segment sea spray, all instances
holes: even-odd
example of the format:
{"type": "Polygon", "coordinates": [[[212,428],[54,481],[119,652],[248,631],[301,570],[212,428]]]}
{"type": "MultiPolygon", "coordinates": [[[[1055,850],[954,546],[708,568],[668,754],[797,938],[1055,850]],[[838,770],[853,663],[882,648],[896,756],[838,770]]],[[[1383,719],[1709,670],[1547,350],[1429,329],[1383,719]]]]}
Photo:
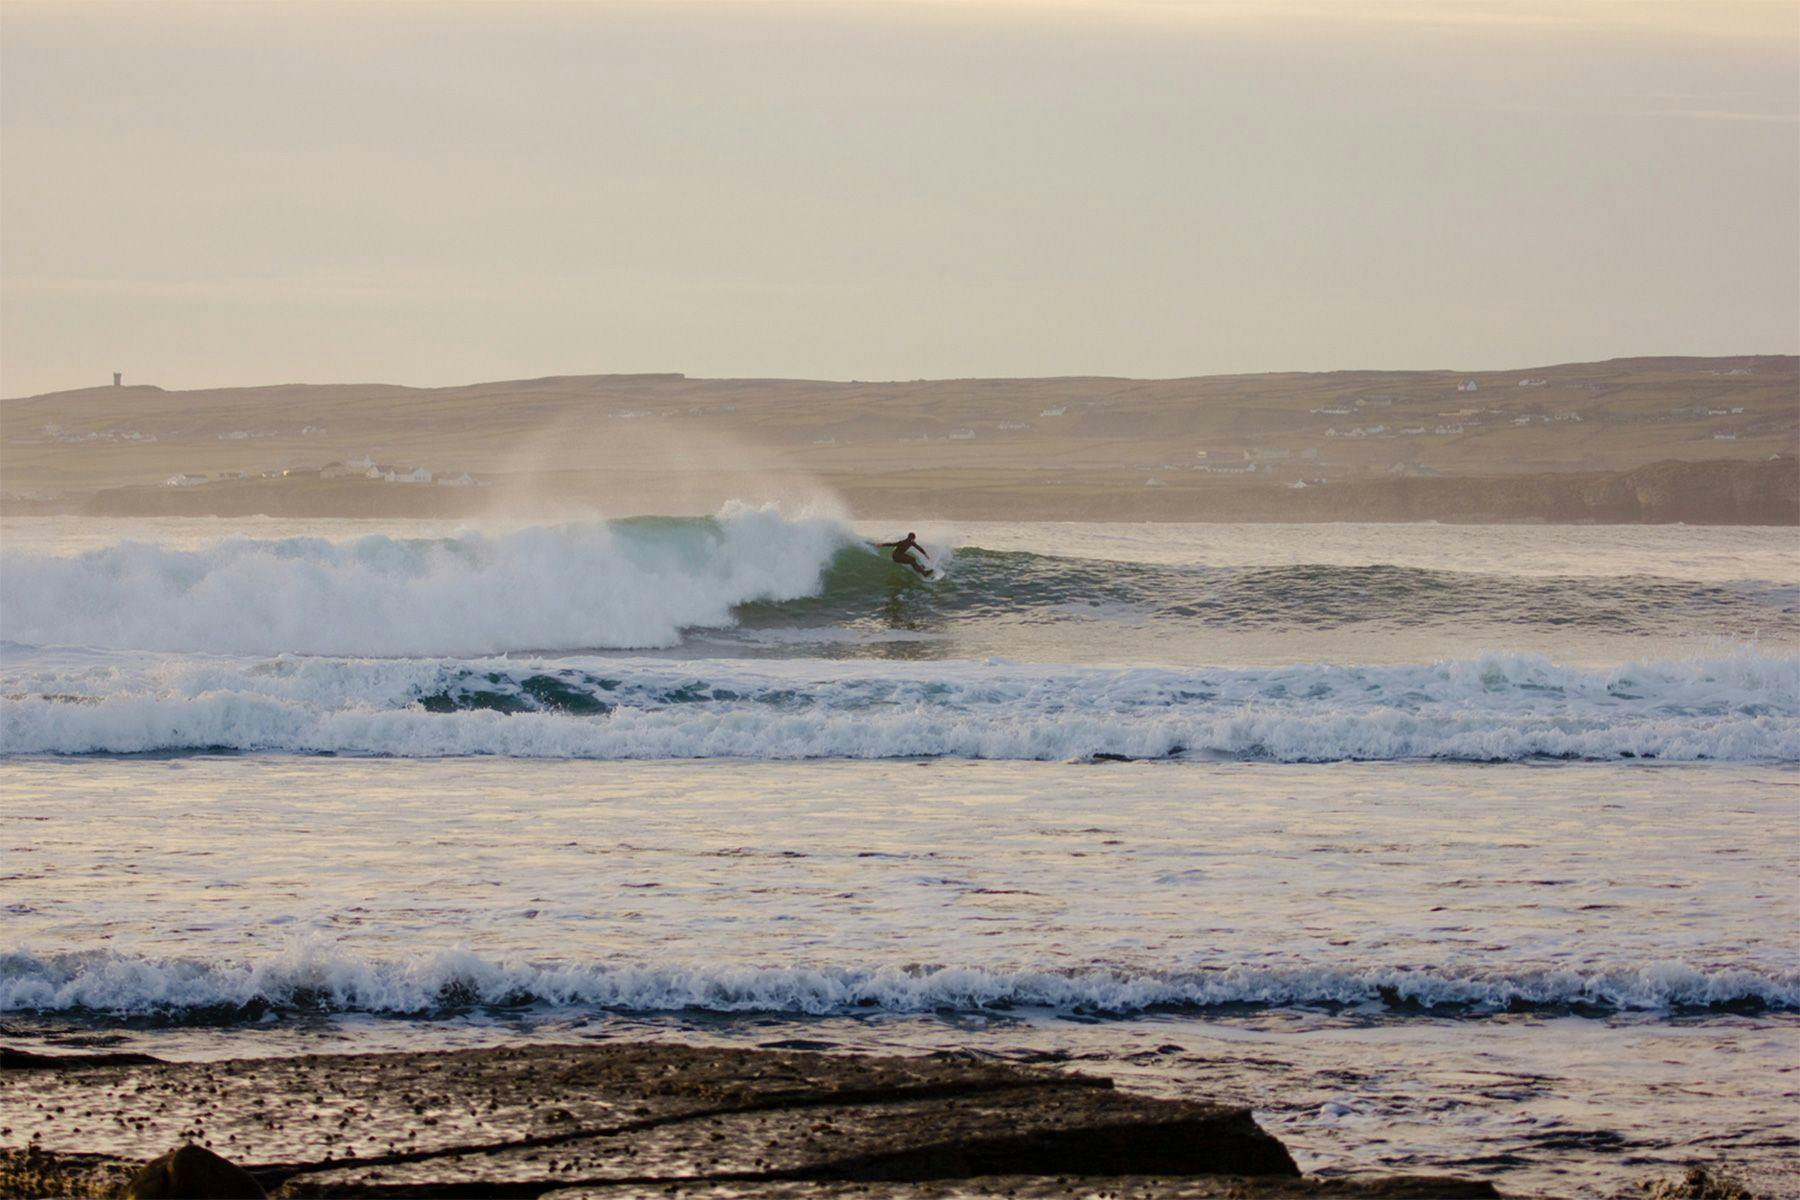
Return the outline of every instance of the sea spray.
{"type": "Polygon", "coordinates": [[[383,655],[484,654],[508,651],[662,647],[675,644],[686,627],[729,625],[740,603],[796,599],[817,592],[825,568],[854,540],[844,524],[824,518],[787,519],[776,508],[731,505],[716,518],[596,522],[419,540],[370,535],[351,540],[230,538],[192,551],[130,541],[70,556],[8,552],[0,560],[0,635],[16,643],[209,652],[383,655]]]}

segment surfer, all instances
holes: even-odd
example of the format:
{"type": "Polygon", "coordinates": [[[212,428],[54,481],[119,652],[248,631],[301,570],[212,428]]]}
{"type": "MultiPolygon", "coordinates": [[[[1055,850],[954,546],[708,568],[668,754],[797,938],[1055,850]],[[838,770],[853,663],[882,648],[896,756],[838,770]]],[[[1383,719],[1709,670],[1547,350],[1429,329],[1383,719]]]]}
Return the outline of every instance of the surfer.
{"type": "Polygon", "coordinates": [[[879,548],[893,548],[892,561],[910,567],[920,575],[928,578],[933,574],[931,570],[912,557],[910,552],[915,549],[929,561],[929,555],[917,541],[914,533],[909,531],[905,538],[893,543],[879,543],[879,548]]]}

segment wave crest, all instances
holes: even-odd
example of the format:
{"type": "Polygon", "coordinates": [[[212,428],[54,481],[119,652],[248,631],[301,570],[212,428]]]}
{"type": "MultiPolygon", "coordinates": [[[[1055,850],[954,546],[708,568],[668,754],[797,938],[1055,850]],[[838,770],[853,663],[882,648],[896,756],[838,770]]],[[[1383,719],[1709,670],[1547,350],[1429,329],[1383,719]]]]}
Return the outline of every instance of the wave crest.
{"type": "Polygon", "coordinates": [[[793,1013],[817,1016],[883,1013],[1030,1011],[1049,1013],[1126,1015],[1147,1011],[1236,1007],[1372,1007],[1394,1012],[1482,1013],[1549,1009],[1591,1014],[1722,1009],[1800,1009],[1800,974],[1694,967],[1675,962],[1586,970],[1433,970],[1375,966],[1362,968],[1229,966],[1181,973],[1103,969],[1061,971],[927,965],[780,967],[746,965],[546,964],[488,960],[463,950],[395,962],[365,959],[320,946],[304,946],[263,962],[222,964],[94,952],[40,957],[25,953],[0,955],[0,1012],[90,1012],[179,1020],[232,1019],[273,1010],[423,1015],[473,1007],[588,1006],[627,1012],[793,1013]]]}
{"type": "Polygon", "coordinates": [[[731,625],[735,606],[753,601],[784,602],[815,593],[828,566],[854,539],[845,525],[825,518],[786,519],[775,508],[734,505],[710,519],[657,518],[529,528],[498,535],[469,532],[443,539],[400,539],[376,534],[349,541],[230,538],[201,549],[184,550],[131,541],[68,557],[15,553],[0,556],[0,603],[7,639],[18,643],[178,651],[376,655],[480,655],[507,651],[666,647],[677,643],[684,628],[731,625]]]}

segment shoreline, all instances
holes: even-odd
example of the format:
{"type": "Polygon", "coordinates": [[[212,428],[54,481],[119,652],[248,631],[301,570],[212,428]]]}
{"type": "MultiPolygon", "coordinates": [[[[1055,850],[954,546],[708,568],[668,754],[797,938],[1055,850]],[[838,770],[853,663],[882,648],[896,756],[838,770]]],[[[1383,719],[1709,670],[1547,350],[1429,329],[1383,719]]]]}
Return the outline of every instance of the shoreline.
{"type": "Polygon", "coordinates": [[[724,1197],[869,1194],[902,1197],[980,1194],[1074,1197],[1112,1188],[1143,1197],[1475,1197],[1500,1195],[1487,1180],[1435,1176],[1305,1177],[1286,1148],[1238,1105],[1149,1097],[1118,1089],[1109,1078],[994,1063],[968,1053],[899,1058],[634,1043],[589,1043],[177,1063],[134,1054],[49,1054],[0,1049],[0,1197],[68,1187],[62,1194],[106,1194],[154,1158],[190,1141],[237,1163],[269,1192],[289,1197],[628,1195],[673,1191],[724,1197]]]}

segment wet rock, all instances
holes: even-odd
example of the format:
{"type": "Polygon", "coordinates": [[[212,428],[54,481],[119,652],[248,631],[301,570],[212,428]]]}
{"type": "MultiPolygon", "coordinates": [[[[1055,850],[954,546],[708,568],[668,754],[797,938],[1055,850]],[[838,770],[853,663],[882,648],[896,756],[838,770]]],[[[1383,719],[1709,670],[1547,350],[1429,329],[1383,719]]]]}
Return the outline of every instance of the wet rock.
{"type": "Polygon", "coordinates": [[[1726,1174],[1714,1172],[1703,1166],[1692,1166],[1680,1180],[1646,1181],[1635,1196],[1644,1200],[1757,1200],[1756,1196],[1742,1183],[1726,1174]]]}
{"type": "Polygon", "coordinates": [[[1493,1195],[1488,1184],[1453,1180],[1322,1181],[1302,1178],[1286,1149],[1238,1105],[1155,1098],[1117,1090],[1106,1078],[959,1058],[882,1058],[789,1051],[591,1043],[449,1051],[154,1064],[0,1074],[0,1125],[23,1131],[52,1155],[142,1160],[178,1140],[204,1141],[234,1156],[241,1169],[194,1145],[145,1167],[130,1196],[257,1195],[245,1182],[286,1197],[540,1197],[552,1193],[620,1197],[672,1189],[700,1197],[889,1195],[897,1199],[993,1193],[984,1182],[1004,1178],[1011,1194],[1052,1199],[1109,1192],[1161,1200],[1232,1195],[1242,1197],[1493,1195]],[[217,1168],[202,1182],[170,1183],[169,1172],[188,1161],[217,1168]]]}
{"type": "Polygon", "coordinates": [[[32,1146],[17,1150],[0,1150],[0,1199],[39,1200],[46,1197],[114,1197],[131,1172],[131,1167],[122,1163],[86,1156],[57,1155],[43,1152],[32,1146]]]}
{"type": "Polygon", "coordinates": [[[0,1070],[11,1071],[34,1070],[77,1070],[93,1068],[158,1064],[162,1061],[152,1056],[133,1052],[114,1052],[42,1054],[0,1046],[0,1070]]]}
{"type": "Polygon", "coordinates": [[[122,1193],[126,1200],[265,1200],[266,1194],[261,1185],[246,1171],[222,1157],[190,1142],[149,1162],[127,1183],[122,1193]]]}
{"type": "MultiPolygon", "coordinates": [[[[658,1187],[654,1195],[690,1200],[963,1200],[1000,1196],[1013,1200],[1477,1200],[1499,1196],[1487,1183],[1431,1176],[1359,1179],[1273,1179],[1265,1177],[1213,1176],[1174,1178],[1139,1175],[1101,1178],[1012,1176],[907,1183],[723,1181],[702,1179],[675,1181],[658,1187]]],[[[617,1187],[577,1188],[556,1192],[553,1200],[638,1200],[646,1194],[638,1184],[617,1187]]]]}

